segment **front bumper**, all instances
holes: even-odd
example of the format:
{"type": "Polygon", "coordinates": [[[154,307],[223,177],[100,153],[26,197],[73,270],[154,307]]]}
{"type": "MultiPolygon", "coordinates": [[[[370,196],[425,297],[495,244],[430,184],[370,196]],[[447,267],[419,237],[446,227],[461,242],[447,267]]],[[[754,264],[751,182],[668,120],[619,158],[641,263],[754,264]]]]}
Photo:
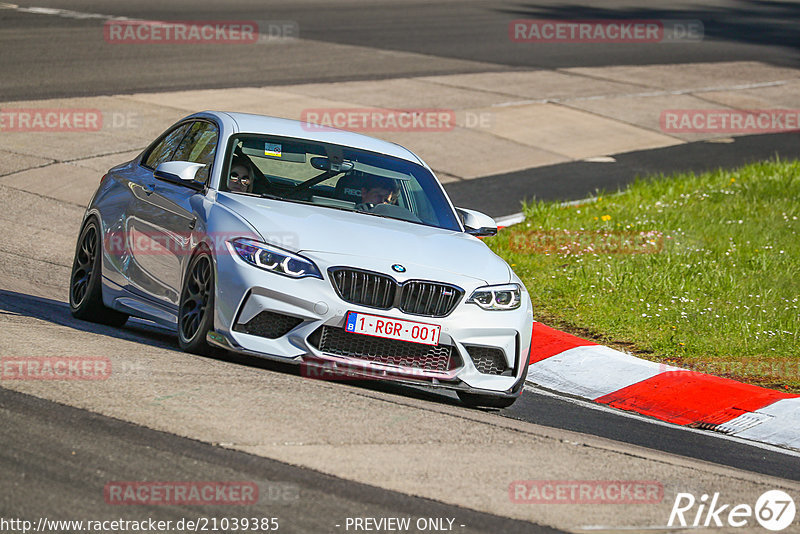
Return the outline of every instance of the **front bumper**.
{"type": "MultiPolygon", "coordinates": [[[[232,351],[265,358],[302,363],[309,376],[324,378],[329,374],[342,375],[363,379],[388,380],[412,384],[435,386],[487,395],[519,396],[527,369],[533,319],[530,300],[525,292],[521,308],[509,311],[487,311],[463,301],[447,317],[435,318],[405,313],[397,309],[381,310],[342,301],[330,282],[326,262],[314,257],[325,279],[308,278],[292,279],[264,271],[249,265],[234,255],[219,255],[217,259],[217,290],[215,312],[215,331],[209,334],[208,342],[232,351]],[[369,358],[343,350],[329,350],[319,341],[324,329],[346,336],[370,337],[342,332],[348,311],[441,325],[440,346],[449,347],[451,358],[446,365],[415,364],[407,359],[399,362],[374,357],[376,349],[369,349],[369,358]],[[484,352],[492,349],[498,364],[490,366],[472,356],[484,352]]],[[[462,277],[458,282],[468,296],[480,283],[462,277]]]]}

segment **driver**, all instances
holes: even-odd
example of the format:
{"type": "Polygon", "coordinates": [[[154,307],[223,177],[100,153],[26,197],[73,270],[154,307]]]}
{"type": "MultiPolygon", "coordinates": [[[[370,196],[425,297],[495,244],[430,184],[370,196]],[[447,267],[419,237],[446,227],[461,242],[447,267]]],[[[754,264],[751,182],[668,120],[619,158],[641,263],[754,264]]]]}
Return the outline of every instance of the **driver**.
{"type": "Polygon", "coordinates": [[[380,176],[376,176],[367,179],[362,186],[361,191],[361,203],[371,205],[384,204],[395,204],[399,193],[399,187],[394,179],[380,176]]]}

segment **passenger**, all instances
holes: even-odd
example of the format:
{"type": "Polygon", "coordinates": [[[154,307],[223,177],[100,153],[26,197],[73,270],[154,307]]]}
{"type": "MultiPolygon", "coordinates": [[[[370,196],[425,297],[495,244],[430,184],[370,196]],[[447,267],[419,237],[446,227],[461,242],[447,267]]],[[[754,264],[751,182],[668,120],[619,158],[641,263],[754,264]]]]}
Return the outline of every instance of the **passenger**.
{"type": "Polygon", "coordinates": [[[228,190],[234,192],[241,192],[250,193],[253,189],[253,177],[245,164],[234,164],[231,169],[230,175],[228,179],[228,190]]]}

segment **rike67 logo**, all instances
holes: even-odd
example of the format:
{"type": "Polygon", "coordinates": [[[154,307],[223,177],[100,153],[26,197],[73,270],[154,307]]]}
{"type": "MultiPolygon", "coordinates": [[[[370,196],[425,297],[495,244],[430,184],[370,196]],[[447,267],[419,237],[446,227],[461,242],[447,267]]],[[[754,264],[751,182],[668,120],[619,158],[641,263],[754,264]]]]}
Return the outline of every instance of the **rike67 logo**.
{"type": "Polygon", "coordinates": [[[669,517],[668,526],[685,527],[721,527],[726,525],[734,528],[753,527],[757,524],[771,531],[781,531],[793,524],[795,518],[796,510],[794,501],[790,495],[780,490],[770,490],[762,494],[757,500],[754,507],[748,504],[739,504],[735,505],[724,503],[720,498],[720,494],[716,491],[709,500],[709,495],[703,494],[698,501],[691,493],[678,493],[669,517]]]}

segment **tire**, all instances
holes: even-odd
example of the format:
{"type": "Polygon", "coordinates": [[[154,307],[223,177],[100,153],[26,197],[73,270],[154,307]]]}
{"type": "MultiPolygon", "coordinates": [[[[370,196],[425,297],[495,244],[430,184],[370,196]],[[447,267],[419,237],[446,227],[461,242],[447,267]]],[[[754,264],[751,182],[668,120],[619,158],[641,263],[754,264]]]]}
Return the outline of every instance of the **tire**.
{"type": "Polygon", "coordinates": [[[520,397],[503,397],[477,394],[463,391],[457,391],[457,394],[462,403],[466,406],[472,408],[484,407],[493,408],[507,408],[514,404],[514,402],[520,397]]]}
{"type": "Polygon", "coordinates": [[[219,351],[207,343],[206,338],[209,331],[213,330],[214,302],[215,285],[213,260],[207,251],[202,251],[195,255],[190,263],[184,280],[180,299],[178,319],[178,330],[179,344],[182,350],[196,354],[209,356],[214,355],[219,351]]]}
{"type": "Polygon", "coordinates": [[[128,315],[106,307],[103,303],[102,292],[102,245],[99,224],[93,216],[85,224],[78,238],[70,279],[69,300],[71,314],[78,319],[113,326],[121,326],[128,320],[128,315]]]}

